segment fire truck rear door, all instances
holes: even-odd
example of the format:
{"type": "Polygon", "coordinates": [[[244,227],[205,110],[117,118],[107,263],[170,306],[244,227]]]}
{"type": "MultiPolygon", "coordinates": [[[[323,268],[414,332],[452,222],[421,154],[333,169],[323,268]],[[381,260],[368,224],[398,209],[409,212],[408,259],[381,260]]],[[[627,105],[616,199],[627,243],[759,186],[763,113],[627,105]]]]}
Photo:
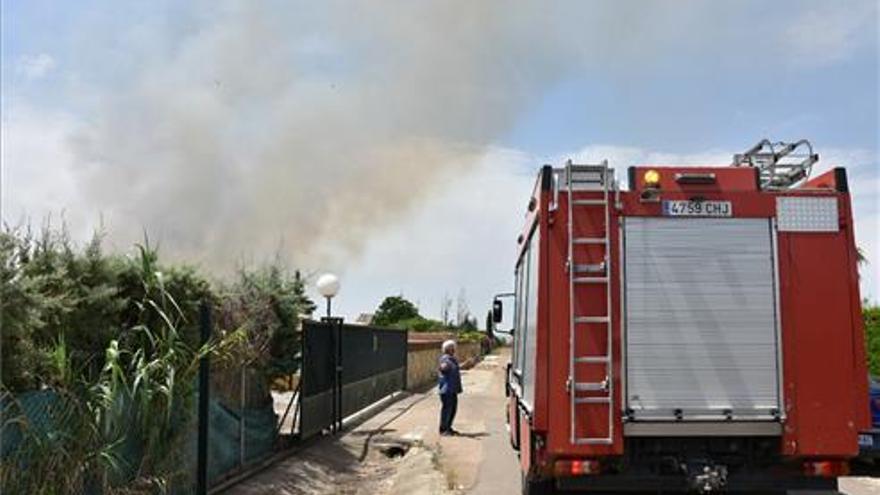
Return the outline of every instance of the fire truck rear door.
{"type": "Polygon", "coordinates": [[[780,403],[778,338],[774,243],[770,219],[740,218],[692,218],[626,217],[624,224],[624,296],[626,367],[626,406],[635,421],[752,420],[771,420],[777,417],[780,403]]]}

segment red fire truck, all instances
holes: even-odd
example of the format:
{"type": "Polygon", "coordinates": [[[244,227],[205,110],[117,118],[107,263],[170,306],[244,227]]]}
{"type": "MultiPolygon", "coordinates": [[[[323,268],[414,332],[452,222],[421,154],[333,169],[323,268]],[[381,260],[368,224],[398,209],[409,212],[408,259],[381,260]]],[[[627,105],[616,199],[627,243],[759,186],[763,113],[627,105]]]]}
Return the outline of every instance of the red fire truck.
{"type": "MultiPolygon", "coordinates": [[[[836,168],[811,179],[809,174],[818,157],[808,142],[776,143],[765,140],[724,166],[643,165],[628,168],[628,187],[623,190],[608,163],[542,167],[528,204],[524,227],[519,239],[515,277],[512,360],[508,367],[508,419],[512,445],[520,454],[524,493],[634,491],[759,492],[807,489],[836,491],[837,477],[847,473],[849,460],[858,454],[858,431],[870,428],[865,357],[852,215],[845,168],[836,168]]],[[[494,300],[493,319],[500,323],[503,302],[494,300]]]]}

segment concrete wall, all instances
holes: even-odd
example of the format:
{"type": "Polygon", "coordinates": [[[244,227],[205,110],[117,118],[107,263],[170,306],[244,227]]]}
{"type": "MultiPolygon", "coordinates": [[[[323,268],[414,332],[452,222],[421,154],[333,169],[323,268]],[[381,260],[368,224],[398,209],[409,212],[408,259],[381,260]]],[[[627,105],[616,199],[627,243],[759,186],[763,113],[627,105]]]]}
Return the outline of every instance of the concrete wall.
{"type": "MultiPolygon", "coordinates": [[[[408,347],[407,388],[412,389],[421,388],[437,382],[437,371],[442,341],[410,341],[408,347]]],[[[480,356],[481,346],[476,342],[458,343],[457,352],[457,357],[463,368],[468,368],[476,363],[480,356]]]]}

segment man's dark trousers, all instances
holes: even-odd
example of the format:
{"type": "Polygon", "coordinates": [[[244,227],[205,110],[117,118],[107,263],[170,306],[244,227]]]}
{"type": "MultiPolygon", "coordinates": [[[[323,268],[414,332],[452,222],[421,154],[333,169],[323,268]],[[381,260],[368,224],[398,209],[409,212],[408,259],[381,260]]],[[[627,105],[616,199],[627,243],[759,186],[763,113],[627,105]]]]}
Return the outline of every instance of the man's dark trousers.
{"type": "Polygon", "coordinates": [[[440,432],[442,433],[451,431],[453,422],[457,411],[457,394],[453,393],[447,393],[445,394],[440,394],[442,404],[440,422],[440,432]]]}

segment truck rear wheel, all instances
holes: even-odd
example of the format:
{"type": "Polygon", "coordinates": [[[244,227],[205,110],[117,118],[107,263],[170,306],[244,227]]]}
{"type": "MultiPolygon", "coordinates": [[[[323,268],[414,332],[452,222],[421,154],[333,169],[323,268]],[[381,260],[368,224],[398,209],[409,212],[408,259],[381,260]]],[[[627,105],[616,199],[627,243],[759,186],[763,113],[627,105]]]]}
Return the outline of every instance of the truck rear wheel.
{"type": "Polygon", "coordinates": [[[552,495],[555,491],[553,481],[550,479],[537,479],[525,473],[521,473],[521,481],[522,495],[552,495]]]}

